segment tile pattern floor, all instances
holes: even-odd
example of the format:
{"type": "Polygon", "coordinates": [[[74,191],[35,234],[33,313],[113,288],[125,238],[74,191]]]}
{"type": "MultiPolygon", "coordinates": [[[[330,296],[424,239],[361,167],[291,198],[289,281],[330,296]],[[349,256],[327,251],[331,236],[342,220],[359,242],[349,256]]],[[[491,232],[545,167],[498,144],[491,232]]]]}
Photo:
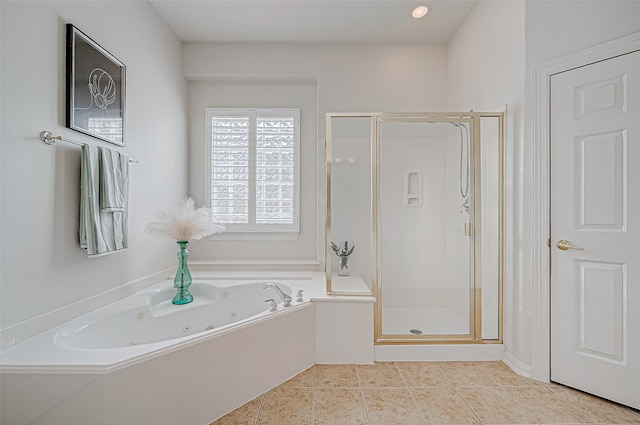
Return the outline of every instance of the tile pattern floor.
{"type": "Polygon", "coordinates": [[[555,384],[546,384],[517,375],[502,362],[384,362],[371,365],[316,365],[253,400],[211,424],[216,425],[398,425],[466,424],[640,424],[640,412],[555,384]]]}

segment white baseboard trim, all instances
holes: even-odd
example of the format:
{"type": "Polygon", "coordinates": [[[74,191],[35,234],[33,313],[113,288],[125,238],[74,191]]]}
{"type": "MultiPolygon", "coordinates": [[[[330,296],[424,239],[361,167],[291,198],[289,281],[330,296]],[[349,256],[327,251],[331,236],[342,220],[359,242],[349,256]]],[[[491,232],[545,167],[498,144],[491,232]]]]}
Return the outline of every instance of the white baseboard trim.
{"type": "Polygon", "coordinates": [[[504,353],[503,362],[510,368],[519,375],[529,378],[533,377],[532,376],[532,372],[531,365],[528,365],[522,362],[518,359],[511,353],[505,349],[504,353]]]}
{"type": "Polygon", "coordinates": [[[376,345],[374,348],[374,360],[382,362],[387,361],[498,361],[503,359],[504,347],[502,344],[444,344],[440,345],[423,344],[419,345],[376,345]]]}
{"type": "Polygon", "coordinates": [[[76,318],[140,291],[152,285],[168,278],[176,271],[174,267],[140,278],[94,296],[62,307],[0,330],[0,350],[7,348],[54,328],[76,318]]]}

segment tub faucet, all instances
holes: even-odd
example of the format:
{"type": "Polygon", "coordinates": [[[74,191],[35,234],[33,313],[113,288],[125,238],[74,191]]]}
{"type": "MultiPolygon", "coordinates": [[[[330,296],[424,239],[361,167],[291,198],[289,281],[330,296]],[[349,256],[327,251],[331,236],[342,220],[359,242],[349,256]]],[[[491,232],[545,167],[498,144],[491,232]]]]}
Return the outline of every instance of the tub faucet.
{"type": "Polygon", "coordinates": [[[277,304],[275,300],[271,298],[269,299],[265,299],[265,303],[266,302],[270,303],[270,312],[276,312],[277,310],[277,304]]]}
{"type": "Polygon", "coordinates": [[[284,303],[283,304],[284,307],[290,307],[291,305],[292,297],[287,294],[276,284],[271,282],[268,282],[263,285],[263,289],[272,288],[275,290],[282,299],[284,303]]]}

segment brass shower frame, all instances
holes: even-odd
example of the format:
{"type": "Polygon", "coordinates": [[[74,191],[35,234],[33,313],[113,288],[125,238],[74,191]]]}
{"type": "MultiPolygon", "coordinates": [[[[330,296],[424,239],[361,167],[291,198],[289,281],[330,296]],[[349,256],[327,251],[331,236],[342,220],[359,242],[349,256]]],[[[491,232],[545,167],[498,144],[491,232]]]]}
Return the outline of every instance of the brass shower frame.
{"type": "Polygon", "coordinates": [[[325,237],[325,256],[326,290],[328,295],[361,296],[375,296],[374,333],[375,344],[433,344],[437,343],[476,344],[502,344],[503,335],[504,269],[504,112],[474,112],[428,113],[326,113],[326,185],[327,191],[325,237]],[[381,248],[378,243],[382,223],[379,199],[381,159],[379,134],[380,125],[385,122],[467,122],[471,127],[469,145],[469,156],[474,159],[473,172],[470,176],[470,187],[474,188],[471,206],[473,244],[470,248],[471,268],[469,289],[470,295],[469,333],[462,335],[457,334],[427,335],[383,335],[382,330],[382,290],[380,283],[381,248]],[[332,264],[331,237],[332,118],[369,118],[371,122],[371,243],[371,292],[344,292],[332,290],[331,282],[332,264]],[[481,157],[475,153],[480,151],[481,137],[481,118],[498,118],[498,210],[498,339],[482,340],[482,304],[481,213],[481,191],[480,187],[481,157]]]}

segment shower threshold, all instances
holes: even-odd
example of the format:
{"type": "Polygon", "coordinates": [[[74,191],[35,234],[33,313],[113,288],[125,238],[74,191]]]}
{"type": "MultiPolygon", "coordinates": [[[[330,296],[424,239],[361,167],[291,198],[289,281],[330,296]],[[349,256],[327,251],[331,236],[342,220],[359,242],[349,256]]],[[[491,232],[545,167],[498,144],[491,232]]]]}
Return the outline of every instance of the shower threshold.
{"type": "Polygon", "coordinates": [[[452,335],[459,334],[463,335],[469,333],[469,319],[462,316],[451,309],[446,307],[388,307],[382,309],[382,332],[386,335],[452,335]]]}

